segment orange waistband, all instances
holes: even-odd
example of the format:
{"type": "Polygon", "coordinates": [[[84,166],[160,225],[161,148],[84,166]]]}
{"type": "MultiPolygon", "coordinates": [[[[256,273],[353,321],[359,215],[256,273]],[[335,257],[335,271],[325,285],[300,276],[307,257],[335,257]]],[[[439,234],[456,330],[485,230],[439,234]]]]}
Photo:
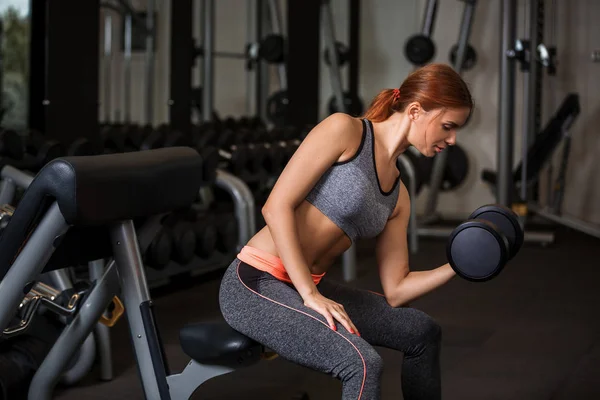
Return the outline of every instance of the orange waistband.
{"type": "MultiPolygon", "coordinates": [[[[286,271],[281,259],[265,251],[249,246],[244,246],[237,256],[239,260],[259,270],[269,273],[277,279],[289,283],[293,283],[286,271]]],[[[314,283],[317,285],[325,274],[325,273],[319,275],[311,274],[314,283]]]]}

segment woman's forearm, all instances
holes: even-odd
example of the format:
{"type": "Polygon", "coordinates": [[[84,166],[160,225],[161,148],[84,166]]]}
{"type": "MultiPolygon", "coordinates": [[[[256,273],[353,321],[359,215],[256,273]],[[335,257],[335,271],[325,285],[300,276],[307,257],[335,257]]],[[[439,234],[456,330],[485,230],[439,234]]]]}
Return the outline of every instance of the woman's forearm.
{"type": "Polygon", "coordinates": [[[397,307],[410,302],[430,292],[446,283],[456,274],[449,264],[445,264],[432,270],[422,271],[411,271],[399,284],[388,300],[392,306],[397,307]]]}
{"type": "Polygon", "coordinates": [[[294,209],[279,209],[275,210],[263,209],[263,215],[274,242],[278,250],[279,256],[293,284],[303,299],[318,292],[312,278],[310,270],[303,255],[295,223],[294,209]]]}

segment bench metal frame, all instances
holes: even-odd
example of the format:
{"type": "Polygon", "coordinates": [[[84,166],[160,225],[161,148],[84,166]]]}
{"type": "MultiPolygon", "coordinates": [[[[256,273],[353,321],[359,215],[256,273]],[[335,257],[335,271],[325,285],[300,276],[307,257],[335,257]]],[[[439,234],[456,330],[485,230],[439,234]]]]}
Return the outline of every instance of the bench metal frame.
{"type": "MultiPolygon", "coordinates": [[[[110,231],[114,258],[109,264],[81,305],[79,311],[70,324],[66,326],[34,376],[29,389],[28,398],[32,400],[50,400],[55,386],[60,380],[61,373],[91,332],[115,295],[119,294],[125,307],[139,375],[146,399],[188,399],[198,387],[211,378],[233,371],[234,367],[222,365],[204,365],[192,360],[180,374],[168,375],[168,368],[154,316],[137,234],[132,221],[128,220],[112,225],[110,231]]],[[[38,275],[54,250],[54,239],[67,231],[68,227],[55,203],[47,213],[6,276],[0,283],[0,327],[4,327],[10,320],[10,311],[15,310],[22,297],[22,287],[38,275]]],[[[255,354],[255,361],[260,360],[261,354],[255,354]]],[[[139,237],[147,235],[142,231],[139,237]]]]}

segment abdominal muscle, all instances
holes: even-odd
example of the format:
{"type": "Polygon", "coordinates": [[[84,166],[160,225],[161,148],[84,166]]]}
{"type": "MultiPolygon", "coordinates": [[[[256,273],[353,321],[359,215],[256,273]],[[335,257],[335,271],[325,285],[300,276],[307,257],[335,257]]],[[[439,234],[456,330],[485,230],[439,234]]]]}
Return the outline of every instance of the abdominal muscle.
{"type": "MultiPolygon", "coordinates": [[[[300,244],[303,254],[311,273],[316,275],[325,273],[333,263],[337,257],[347,250],[351,245],[351,240],[342,230],[323,214],[314,206],[305,200],[295,209],[295,220],[300,244]]],[[[268,252],[276,257],[280,257],[275,244],[273,240],[268,226],[264,226],[246,245],[268,252]]]]}

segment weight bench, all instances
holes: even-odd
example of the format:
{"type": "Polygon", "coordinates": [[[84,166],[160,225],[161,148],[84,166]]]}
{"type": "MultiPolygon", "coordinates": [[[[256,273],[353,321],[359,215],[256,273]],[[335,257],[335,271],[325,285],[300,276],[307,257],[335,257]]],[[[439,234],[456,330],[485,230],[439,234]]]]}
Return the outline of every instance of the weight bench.
{"type": "MultiPolygon", "coordinates": [[[[51,399],[53,388],[60,379],[61,374],[114,298],[119,295],[122,299],[129,326],[144,394],[147,399],[188,399],[196,388],[208,379],[257,362],[268,355],[262,346],[229,327],[224,321],[192,324],[184,327],[180,334],[182,349],[192,359],[181,374],[171,375],[155,320],[141,256],[141,248],[147,246],[153,233],[151,228],[135,230],[133,220],[146,217],[154,218],[158,215],[188,206],[196,200],[202,180],[202,160],[192,148],[167,148],[134,153],[60,158],[46,165],[32,181],[0,238],[0,330],[4,330],[10,323],[17,307],[40,274],[65,265],[60,253],[66,242],[71,241],[69,247],[92,240],[93,245],[75,254],[83,262],[113,256],[102,276],[76,305],[77,310],[72,320],[64,329],[32,379],[27,398],[38,400],[51,399]]],[[[107,324],[111,327],[123,313],[116,309],[107,324]]]]}

